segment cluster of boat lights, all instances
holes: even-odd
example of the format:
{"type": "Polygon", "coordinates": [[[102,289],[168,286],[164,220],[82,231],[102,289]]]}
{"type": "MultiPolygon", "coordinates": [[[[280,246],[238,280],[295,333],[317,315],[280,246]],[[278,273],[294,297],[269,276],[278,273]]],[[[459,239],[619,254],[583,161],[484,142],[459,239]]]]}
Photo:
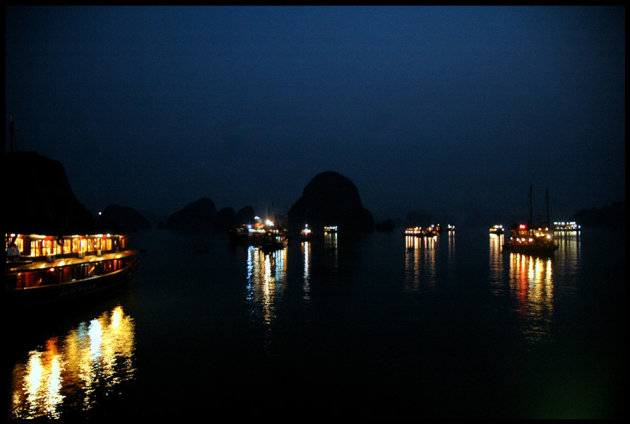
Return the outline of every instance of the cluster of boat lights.
{"type": "MultiPolygon", "coordinates": [[[[530,237],[528,238],[524,237],[520,238],[519,237],[515,238],[516,242],[525,243],[525,242],[532,243],[534,240],[534,238],[530,237]]],[[[553,237],[549,234],[546,235],[545,238],[550,239],[553,237]]]]}
{"type": "MultiPolygon", "coordinates": [[[[440,231],[440,224],[435,225],[433,224],[425,228],[420,226],[410,227],[405,228],[404,234],[410,236],[436,236],[440,231]]],[[[455,226],[448,223],[447,227],[447,231],[455,231],[455,226]]]]}
{"type": "MultiPolygon", "coordinates": [[[[247,224],[247,228],[249,233],[259,233],[261,234],[266,232],[266,228],[269,229],[274,229],[275,225],[274,221],[270,219],[266,219],[263,226],[262,219],[258,216],[254,217],[255,224],[247,224]]],[[[308,224],[305,224],[304,228],[300,231],[303,236],[307,236],[311,235],[312,231],[308,224]]],[[[338,230],[338,226],[324,226],[324,233],[337,232],[338,230]]]]}
{"type": "Polygon", "coordinates": [[[581,229],[581,225],[577,224],[575,221],[563,222],[565,221],[560,221],[558,222],[554,222],[554,229],[558,231],[576,231],[581,229]]]}

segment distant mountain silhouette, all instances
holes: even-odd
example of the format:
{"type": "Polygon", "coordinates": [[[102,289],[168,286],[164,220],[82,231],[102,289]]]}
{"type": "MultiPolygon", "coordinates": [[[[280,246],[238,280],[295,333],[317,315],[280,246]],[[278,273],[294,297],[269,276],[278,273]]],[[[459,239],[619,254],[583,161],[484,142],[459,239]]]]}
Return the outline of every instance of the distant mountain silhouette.
{"type": "Polygon", "coordinates": [[[216,231],[223,232],[228,230],[232,228],[236,225],[236,215],[234,209],[231,207],[226,207],[219,210],[216,215],[214,221],[214,228],[216,231]]]}
{"type": "Polygon", "coordinates": [[[254,222],[255,212],[252,206],[245,206],[236,213],[235,220],[236,225],[247,224],[254,222]]]}
{"type": "Polygon", "coordinates": [[[235,213],[233,207],[226,207],[219,210],[215,216],[214,225],[215,232],[225,232],[237,226],[244,224],[253,223],[255,215],[254,210],[252,206],[247,206],[235,213]]]}
{"type": "Polygon", "coordinates": [[[371,213],[362,206],[358,190],[353,182],[346,177],[334,171],[327,171],[317,174],[306,186],[301,197],[293,205],[288,213],[289,228],[293,230],[303,227],[306,223],[316,230],[327,225],[338,225],[340,233],[373,232],[376,227],[371,213]]]}
{"type": "Polygon", "coordinates": [[[73,192],[63,166],[60,162],[43,156],[35,152],[19,151],[15,152],[2,153],[2,165],[5,191],[3,198],[3,223],[7,232],[25,233],[56,234],[83,233],[93,231],[95,222],[94,218],[88,209],[80,203],[73,192]]]}
{"type": "Polygon", "coordinates": [[[144,216],[134,209],[127,206],[113,205],[109,205],[104,210],[98,220],[99,225],[105,227],[125,232],[133,232],[151,227],[150,223],[144,216]]]}
{"type": "Polygon", "coordinates": [[[204,197],[187,205],[182,209],[170,215],[164,227],[184,232],[195,232],[208,233],[213,231],[214,227],[214,222],[217,211],[216,207],[213,201],[209,197],[204,197]]]}
{"type": "Polygon", "coordinates": [[[594,207],[589,209],[583,209],[575,213],[572,218],[576,222],[584,227],[625,227],[625,201],[620,201],[618,202],[614,202],[609,205],[598,208],[594,207]]]}
{"type": "Polygon", "coordinates": [[[245,223],[252,223],[255,215],[252,206],[247,206],[235,213],[233,207],[225,207],[217,211],[216,207],[213,201],[209,197],[204,197],[187,205],[180,210],[170,215],[170,216],[165,224],[159,224],[160,228],[164,228],[176,230],[182,232],[208,234],[214,232],[225,232],[238,225],[245,223]]]}
{"type": "Polygon", "coordinates": [[[395,227],[395,223],[393,219],[389,218],[388,218],[382,222],[378,223],[377,223],[375,227],[377,231],[387,232],[391,232],[393,231],[395,227]]]}

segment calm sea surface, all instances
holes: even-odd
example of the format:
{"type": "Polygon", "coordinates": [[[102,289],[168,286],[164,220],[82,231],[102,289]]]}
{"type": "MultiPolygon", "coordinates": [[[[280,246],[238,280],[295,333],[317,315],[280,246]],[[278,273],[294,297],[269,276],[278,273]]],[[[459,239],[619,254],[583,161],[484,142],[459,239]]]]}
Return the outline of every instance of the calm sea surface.
{"type": "Polygon", "coordinates": [[[4,312],[6,417],[94,418],[223,417],[291,417],[299,420],[345,416],[357,418],[437,417],[452,418],[596,418],[621,416],[626,377],[625,356],[625,235],[624,231],[585,229],[582,233],[558,236],[560,247],[552,260],[501,252],[502,238],[489,235],[486,228],[461,229],[434,240],[405,238],[400,232],[376,233],[352,240],[322,237],[305,244],[293,239],[287,248],[268,254],[254,248],[229,245],[226,237],[196,237],[155,229],[132,235],[131,244],[144,250],[139,270],[127,288],[90,304],[56,309],[41,314],[34,310],[4,312]]]}

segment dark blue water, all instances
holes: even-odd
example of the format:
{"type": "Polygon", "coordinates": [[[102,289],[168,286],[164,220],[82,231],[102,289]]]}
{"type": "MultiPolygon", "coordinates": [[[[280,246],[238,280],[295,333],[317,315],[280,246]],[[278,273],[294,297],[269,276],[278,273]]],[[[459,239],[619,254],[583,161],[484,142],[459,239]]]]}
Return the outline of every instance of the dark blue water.
{"type": "Polygon", "coordinates": [[[600,418],[620,416],[625,377],[625,234],[616,230],[594,230],[559,237],[560,247],[552,260],[501,252],[501,240],[481,228],[442,234],[437,240],[407,239],[400,233],[377,233],[354,239],[317,239],[307,244],[292,240],[287,249],[268,254],[257,249],[230,245],[226,238],[188,236],[156,229],[134,235],[131,243],[144,249],[140,268],[127,289],[92,304],[70,308],[35,322],[25,319],[18,335],[13,329],[10,356],[6,367],[7,413],[9,417],[105,418],[220,417],[227,413],[234,417],[352,418],[559,418],[600,418]]]}

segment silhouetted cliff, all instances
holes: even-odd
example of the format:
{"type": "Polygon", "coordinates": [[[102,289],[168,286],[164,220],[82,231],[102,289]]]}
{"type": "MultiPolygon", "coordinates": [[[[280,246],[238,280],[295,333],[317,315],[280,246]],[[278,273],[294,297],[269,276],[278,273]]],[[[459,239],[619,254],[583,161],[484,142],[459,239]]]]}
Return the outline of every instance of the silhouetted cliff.
{"type": "Polygon", "coordinates": [[[133,232],[152,227],[149,222],[144,216],[134,209],[130,207],[117,205],[108,205],[97,220],[99,226],[108,228],[124,232],[133,232]]]}
{"type": "Polygon", "coordinates": [[[215,204],[210,198],[205,197],[187,205],[182,209],[174,213],[170,216],[165,224],[160,223],[159,227],[185,232],[190,232],[207,234],[214,232],[226,232],[230,229],[238,225],[246,223],[252,223],[254,218],[254,211],[251,206],[247,206],[235,213],[233,207],[225,207],[217,211],[215,204]]]}
{"type": "Polygon", "coordinates": [[[232,228],[236,226],[236,217],[234,209],[231,207],[226,207],[219,210],[216,215],[214,221],[214,229],[219,232],[227,231],[232,228]]]}
{"type": "Polygon", "coordinates": [[[184,232],[195,232],[208,233],[213,231],[214,227],[214,222],[217,211],[214,202],[209,198],[205,197],[187,205],[182,209],[170,215],[164,227],[184,232]]]}
{"type": "Polygon", "coordinates": [[[374,220],[371,213],[362,206],[358,190],[353,182],[341,174],[331,171],[327,171],[316,175],[305,187],[302,195],[288,212],[289,227],[293,230],[303,227],[306,222],[313,229],[318,229],[326,225],[337,225],[340,232],[373,232],[375,227],[374,220]]]}
{"type": "Polygon", "coordinates": [[[236,225],[249,224],[254,222],[255,212],[252,206],[245,206],[236,213],[235,219],[236,225]]]}
{"type": "Polygon", "coordinates": [[[90,232],[94,227],[94,219],[91,213],[78,200],[72,190],[63,166],[60,162],[43,156],[35,152],[17,151],[2,154],[2,167],[4,175],[3,216],[2,221],[7,232],[51,234],[67,234],[81,232],[90,232]]]}

